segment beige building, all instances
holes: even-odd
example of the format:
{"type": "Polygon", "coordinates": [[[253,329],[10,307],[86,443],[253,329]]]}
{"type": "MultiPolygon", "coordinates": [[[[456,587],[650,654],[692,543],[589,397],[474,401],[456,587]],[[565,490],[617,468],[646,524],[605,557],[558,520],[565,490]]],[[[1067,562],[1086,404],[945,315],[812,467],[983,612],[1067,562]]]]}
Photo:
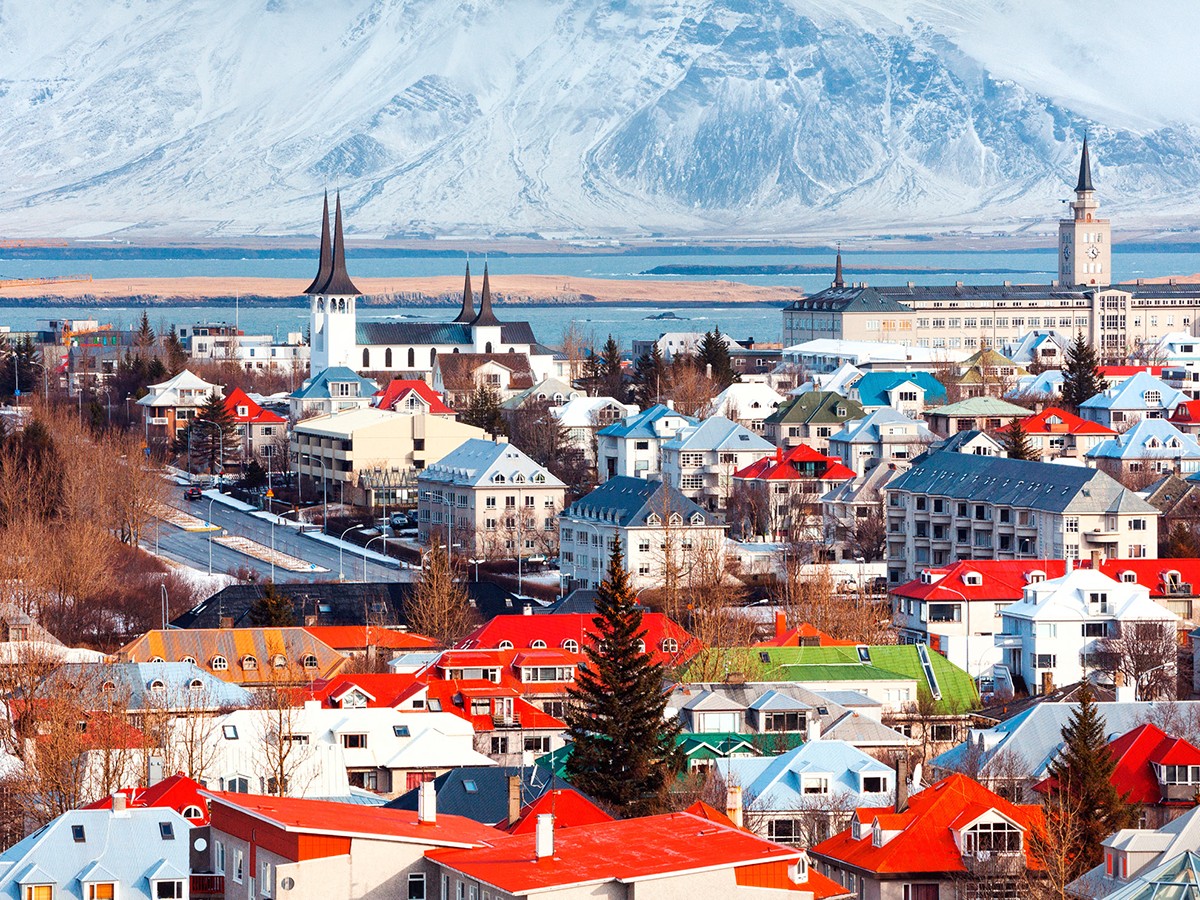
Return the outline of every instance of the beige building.
{"type": "Polygon", "coordinates": [[[417,474],[470,439],[482,437],[483,430],[446,417],[427,413],[410,415],[366,407],[303,420],[294,426],[290,442],[295,470],[298,474],[316,480],[322,488],[327,484],[330,495],[336,490],[339,498],[359,505],[374,506],[390,505],[410,501],[417,474]]]}
{"type": "Polygon", "coordinates": [[[1108,361],[1124,362],[1133,350],[1156,343],[1171,331],[1191,331],[1200,313],[1200,283],[1111,282],[1111,228],[1109,220],[1100,218],[1090,168],[1090,156],[1085,142],[1070,217],[1059,222],[1058,280],[1050,284],[951,285],[933,286],[906,285],[869,287],[864,283],[846,285],[839,270],[832,287],[787,305],[783,312],[784,347],[817,338],[895,342],[929,349],[978,349],[983,346],[999,347],[1029,331],[1054,329],[1071,335],[1081,331],[1108,361]]]}
{"type": "Polygon", "coordinates": [[[418,532],[421,542],[429,542],[435,533],[458,554],[489,558],[523,558],[554,555],[558,547],[557,518],[565,499],[567,485],[510,443],[472,438],[418,474],[418,532]]]}

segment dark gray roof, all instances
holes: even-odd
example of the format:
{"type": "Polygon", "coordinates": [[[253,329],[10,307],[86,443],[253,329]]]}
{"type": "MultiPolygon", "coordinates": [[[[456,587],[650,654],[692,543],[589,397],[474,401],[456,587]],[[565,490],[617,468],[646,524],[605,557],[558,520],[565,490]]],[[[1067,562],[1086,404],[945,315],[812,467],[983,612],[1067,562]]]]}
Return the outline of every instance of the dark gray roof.
{"type": "Polygon", "coordinates": [[[346,295],[357,295],[361,293],[351,280],[346,269],[345,251],[340,196],[339,192],[336,201],[335,222],[332,247],[332,258],[330,274],[327,280],[317,292],[321,294],[346,295]]]}
{"type": "Polygon", "coordinates": [[[704,516],[704,524],[716,524],[716,519],[674,487],[663,482],[624,476],[618,476],[610,479],[587,495],[574,502],[563,514],[568,516],[600,520],[624,527],[645,525],[649,516],[656,514],[661,517],[678,513],[687,524],[696,513],[704,516]]]}
{"type": "Polygon", "coordinates": [[[329,279],[332,268],[332,257],[329,221],[328,194],[326,190],[324,199],[318,273],[312,282],[305,290],[304,294],[319,294],[321,288],[329,279]]]}
{"type": "Polygon", "coordinates": [[[1076,189],[1076,192],[1090,191],[1094,191],[1091,174],[1090,160],[1087,137],[1085,135],[1083,143],[1076,189]]]}
{"type": "Polygon", "coordinates": [[[474,319],[473,294],[470,275],[469,263],[468,261],[466,268],[462,306],[460,314],[452,321],[457,324],[468,324],[474,319]]]}
{"type": "MultiPolygon", "coordinates": [[[[316,616],[315,625],[363,625],[367,624],[406,625],[405,602],[415,586],[409,583],[349,583],[310,583],[278,584],[278,591],[293,600],[294,617],[297,625],[304,625],[307,617],[316,616]]],[[[263,593],[262,584],[230,585],[173,620],[172,625],[178,628],[220,628],[222,616],[232,618],[234,627],[248,627],[250,609],[263,593]]],[[[482,619],[486,620],[501,614],[519,614],[522,610],[521,602],[495,583],[470,581],[465,586],[482,619]]]]}
{"type": "Polygon", "coordinates": [[[937,452],[928,456],[894,479],[888,486],[888,490],[947,497],[958,500],[977,501],[1057,513],[1137,513],[1156,514],[1156,509],[1101,471],[1079,467],[949,452],[937,452]]]}
{"type": "Polygon", "coordinates": [[[793,301],[787,308],[794,311],[828,311],[845,313],[870,312],[908,312],[907,307],[888,297],[874,287],[850,286],[835,286],[821,291],[809,297],[793,301]]]}
{"type": "MultiPolygon", "coordinates": [[[[486,825],[492,826],[508,821],[508,778],[515,775],[521,777],[521,807],[529,804],[551,790],[575,790],[569,783],[539,767],[524,768],[471,766],[453,769],[434,779],[438,814],[463,816],[486,825]],[[467,791],[466,782],[473,782],[475,791],[467,791]]],[[[412,811],[417,810],[419,789],[413,789],[384,805],[388,808],[412,811]]]]}
{"type": "MultiPolygon", "coordinates": [[[[387,322],[358,322],[356,328],[356,342],[360,345],[473,345],[470,326],[454,323],[387,322]]],[[[510,322],[501,324],[501,343],[515,345],[532,345],[536,343],[532,328],[528,322],[510,322]]]]}
{"type": "Polygon", "coordinates": [[[485,264],[481,297],[481,306],[478,314],[471,323],[474,326],[496,326],[501,325],[492,308],[492,302],[488,269],[486,262],[485,264]]]}

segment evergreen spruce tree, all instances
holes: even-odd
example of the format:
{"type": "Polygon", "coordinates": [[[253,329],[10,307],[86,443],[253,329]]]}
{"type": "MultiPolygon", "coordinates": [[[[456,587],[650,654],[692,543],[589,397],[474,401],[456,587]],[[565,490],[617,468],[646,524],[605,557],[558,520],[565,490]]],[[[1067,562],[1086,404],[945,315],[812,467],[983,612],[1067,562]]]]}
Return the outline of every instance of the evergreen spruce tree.
{"type": "Polygon", "coordinates": [[[1101,841],[1119,829],[1133,826],[1138,817],[1138,807],[1119,793],[1112,783],[1115,761],[1108,748],[1106,722],[1096,706],[1091,692],[1086,684],[1080,693],[1078,706],[1062,729],[1063,749],[1048,769],[1052,787],[1046,803],[1046,817],[1064,820],[1054,825],[1067,823],[1070,827],[1054,828],[1055,832],[1070,834],[1070,842],[1066,850],[1072,872],[1071,879],[1076,878],[1102,861],[1101,841]]]}
{"type": "Polygon", "coordinates": [[[1038,456],[1031,444],[1020,418],[1014,417],[1011,421],[1009,428],[1003,434],[1001,443],[1009,459],[1026,460],[1036,460],[1038,456]]]}
{"type": "Polygon", "coordinates": [[[174,374],[185,368],[188,358],[187,350],[183,345],[175,325],[171,324],[164,341],[167,368],[174,374]]]}
{"type": "Polygon", "coordinates": [[[148,314],[144,309],[134,339],[134,344],[139,350],[139,355],[145,355],[154,348],[156,337],[155,333],[149,322],[148,314]]]}
{"type": "Polygon", "coordinates": [[[621,351],[614,337],[610,334],[601,351],[600,376],[600,389],[604,396],[611,396],[622,403],[627,395],[624,381],[621,351]]]}
{"type": "Polygon", "coordinates": [[[248,612],[250,624],[256,627],[289,627],[295,625],[293,602],[291,598],[279,592],[274,583],[268,580],[264,585],[262,595],[257,599],[248,612]]]}
{"type": "Polygon", "coordinates": [[[599,586],[596,600],[595,641],[584,650],[587,660],[570,689],[570,701],[566,717],[572,750],[565,769],[574,786],[625,816],[639,816],[661,811],[674,778],[684,765],[677,743],[678,722],[664,722],[663,666],[654,662],[640,646],[646,634],[618,543],[613,546],[606,578],[599,586]]]}
{"type": "Polygon", "coordinates": [[[633,376],[633,393],[632,400],[644,409],[658,402],[669,390],[669,378],[667,366],[656,341],[650,351],[638,358],[635,364],[633,376]]]}
{"type": "Polygon", "coordinates": [[[1063,370],[1062,398],[1064,405],[1073,411],[1077,411],[1081,404],[1105,390],[1108,385],[1099,371],[1097,354],[1080,331],[1066,354],[1063,370]]]}
{"type": "Polygon", "coordinates": [[[699,366],[722,390],[738,379],[733,369],[727,342],[714,325],[712,332],[706,332],[697,352],[699,366]]]}
{"type": "Polygon", "coordinates": [[[461,421],[482,429],[494,436],[505,435],[506,426],[501,407],[499,394],[486,385],[480,383],[472,395],[467,408],[461,415],[461,421]]]}
{"type": "Polygon", "coordinates": [[[227,408],[224,400],[214,390],[198,410],[194,418],[180,434],[176,446],[177,452],[188,453],[190,448],[191,464],[205,466],[213,475],[222,472],[226,464],[238,458],[239,442],[234,417],[227,408]]]}

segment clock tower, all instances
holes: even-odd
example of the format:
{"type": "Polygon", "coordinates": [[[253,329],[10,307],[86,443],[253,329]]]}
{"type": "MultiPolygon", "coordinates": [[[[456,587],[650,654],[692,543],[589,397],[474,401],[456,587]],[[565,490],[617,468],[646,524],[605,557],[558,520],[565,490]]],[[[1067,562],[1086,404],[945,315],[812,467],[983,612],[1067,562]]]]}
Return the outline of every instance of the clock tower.
{"type": "Polygon", "coordinates": [[[1085,135],[1082,151],[1077,184],[1075,189],[1076,199],[1070,203],[1071,217],[1059,221],[1059,267],[1058,284],[1065,286],[1108,286],[1111,282],[1111,233],[1109,220],[1098,218],[1098,203],[1094,197],[1088,145],[1085,135]]]}

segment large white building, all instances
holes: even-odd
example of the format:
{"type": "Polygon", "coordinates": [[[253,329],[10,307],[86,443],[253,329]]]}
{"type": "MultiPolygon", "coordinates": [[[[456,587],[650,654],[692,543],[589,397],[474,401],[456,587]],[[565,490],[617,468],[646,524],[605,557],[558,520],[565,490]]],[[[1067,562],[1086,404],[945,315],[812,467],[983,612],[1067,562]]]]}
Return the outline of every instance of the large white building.
{"type": "MultiPolygon", "coordinates": [[[[1004,662],[1016,681],[1020,678],[1029,694],[1040,694],[1061,686],[1075,683],[1097,673],[1100,662],[1097,654],[1105,638],[1116,638],[1136,623],[1147,622],[1160,626],[1173,637],[1179,617],[1152,600],[1147,588],[1135,582],[1120,582],[1092,569],[1076,569],[1059,578],[1033,581],[1024,588],[1022,600],[1001,610],[1003,631],[995,637],[996,646],[1003,648],[1004,662]]],[[[1164,663],[1174,671],[1175,661],[1173,651],[1164,663]]]]}
{"type": "Polygon", "coordinates": [[[489,276],[485,265],[480,310],[476,314],[468,265],[461,312],[451,323],[357,321],[356,305],[362,294],[347,274],[340,201],[338,197],[332,243],[330,237],[327,198],[324,209],[318,274],[304,292],[310,299],[311,370],[314,375],[329,367],[347,367],[357,372],[402,373],[402,377],[429,378],[439,355],[458,353],[514,353],[529,356],[536,370],[546,377],[555,369],[552,351],[537,345],[529,322],[502,323],[493,312],[489,276]]]}

